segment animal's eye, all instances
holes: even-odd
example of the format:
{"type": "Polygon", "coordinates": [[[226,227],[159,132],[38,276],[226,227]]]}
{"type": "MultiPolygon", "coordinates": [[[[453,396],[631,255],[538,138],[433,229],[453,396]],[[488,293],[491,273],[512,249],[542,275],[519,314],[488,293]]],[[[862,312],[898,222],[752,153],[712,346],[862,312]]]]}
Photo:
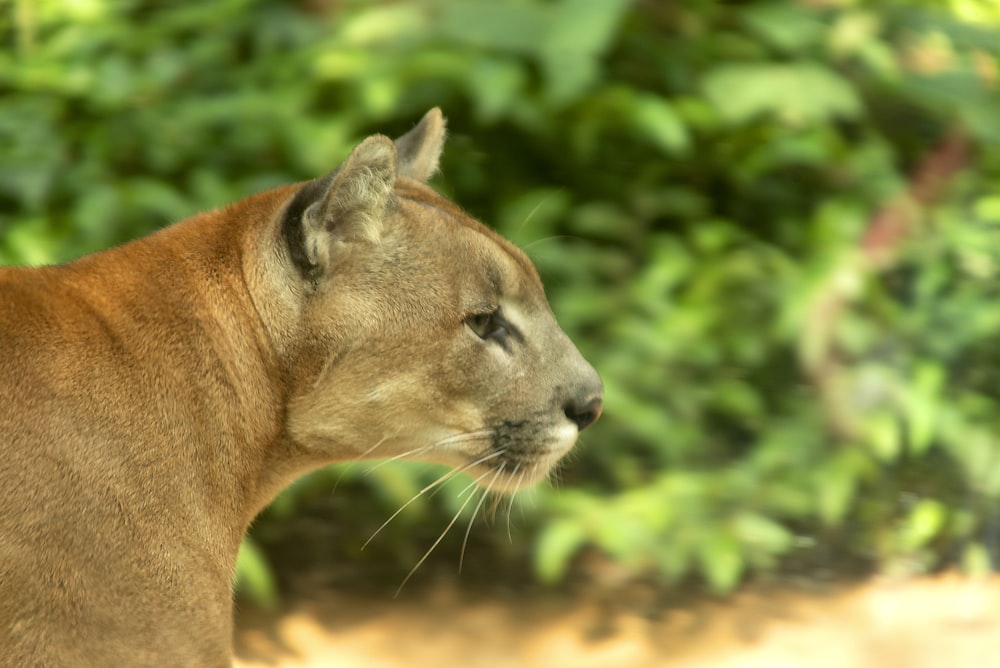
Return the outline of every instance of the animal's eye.
{"type": "Polygon", "coordinates": [[[507,331],[504,322],[499,314],[499,309],[492,311],[473,314],[466,318],[465,322],[474,333],[482,339],[486,340],[499,338],[506,335],[507,331]]]}

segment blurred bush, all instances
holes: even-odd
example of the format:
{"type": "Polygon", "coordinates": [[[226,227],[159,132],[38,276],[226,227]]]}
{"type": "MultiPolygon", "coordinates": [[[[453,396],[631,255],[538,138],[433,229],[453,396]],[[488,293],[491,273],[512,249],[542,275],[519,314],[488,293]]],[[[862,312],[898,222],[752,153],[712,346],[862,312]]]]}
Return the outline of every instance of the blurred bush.
{"type": "MultiPolygon", "coordinates": [[[[584,549],[605,556],[636,577],[701,578],[715,591],[728,591],[753,571],[840,569],[907,573],[958,565],[973,571],[991,570],[1000,560],[1000,354],[993,342],[1000,323],[1000,80],[1000,8],[990,0],[887,0],[877,5],[839,0],[632,2],[625,0],[430,0],[422,2],[231,0],[171,5],[140,0],[17,0],[0,12],[0,263],[41,263],[70,259],[276,184],[310,178],[331,169],[366,132],[403,132],[431,105],[444,107],[452,132],[438,187],[521,245],[538,264],[560,322],[606,379],[606,413],[565,468],[560,489],[541,488],[525,507],[539,577],[558,581],[584,549]]],[[[418,466],[339,467],[305,478],[280,497],[255,528],[261,536],[341,478],[337,495],[363,511],[332,516],[350,550],[441,471],[418,466]]],[[[458,511],[454,489],[414,504],[377,539],[397,548],[414,522],[458,511]]],[[[241,562],[242,583],[261,598],[274,598],[262,555],[251,543],[241,562]]],[[[413,564],[422,552],[395,551],[413,564]]]]}

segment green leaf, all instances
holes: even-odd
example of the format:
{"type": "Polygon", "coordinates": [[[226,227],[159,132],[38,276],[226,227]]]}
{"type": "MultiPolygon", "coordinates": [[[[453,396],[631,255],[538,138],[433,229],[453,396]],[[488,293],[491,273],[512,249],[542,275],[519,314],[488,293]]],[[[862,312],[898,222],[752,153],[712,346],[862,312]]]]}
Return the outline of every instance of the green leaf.
{"type": "Polygon", "coordinates": [[[895,461],[902,452],[902,437],[899,420],[896,416],[888,412],[880,412],[869,418],[866,422],[866,433],[871,450],[879,459],[885,462],[895,461]]]}
{"type": "Polygon", "coordinates": [[[924,361],[918,368],[908,396],[907,413],[909,444],[914,454],[923,454],[932,443],[934,438],[942,391],[945,380],[945,373],[942,365],[924,361]]]}
{"type": "Polygon", "coordinates": [[[699,546],[698,556],[702,571],[713,591],[720,594],[729,592],[737,585],[741,577],[744,565],[739,542],[730,535],[721,531],[713,534],[699,546]]]}
{"type": "Polygon", "coordinates": [[[502,60],[495,57],[478,59],[474,65],[468,69],[467,84],[474,95],[478,117],[484,123],[494,122],[510,109],[524,93],[528,78],[524,68],[514,60],[502,60]]]}
{"type": "Polygon", "coordinates": [[[763,4],[752,5],[743,12],[743,19],[752,30],[774,46],[788,52],[800,52],[809,47],[820,43],[826,34],[826,27],[819,19],[819,13],[811,7],[801,4],[790,4],[783,1],[763,4]]]}
{"type": "Polygon", "coordinates": [[[859,454],[854,451],[856,446],[848,445],[847,450],[831,462],[816,471],[816,488],[818,496],[818,509],[820,518],[826,526],[836,526],[843,520],[854,498],[857,487],[860,482],[861,471],[857,462],[859,454]]]}
{"type": "Polygon", "coordinates": [[[978,218],[991,222],[996,223],[1000,222],[1000,195],[986,195],[978,199],[974,205],[974,215],[978,218]]]}
{"type": "Polygon", "coordinates": [[[418,477],[418,469],[412,462],[392,462],[373,467],[368,475],[369,479],[375,483],[377,491],[385,498],[388,505],[393,506],[399,506],[415,498],[407,508],[408,513],[420,513],[426,511],[427,503],[426,497],[416,497],[422,486],[418,477]]]}
{"type": "Polygon", "coordinates": [[[549,32],[540,43],[540,55],[546,76],[548,97],[551,103],[558,105],[571,101],[598,81],[602,63],[600,58],[614,35],[620,17],[629,4],[629,0],[561,0],[553,6],[549,32]]]}
{"type": "Polygon", "coordinates": [[[51,263],[58,259],[59,239],[48,227],[47,221],[39,218],[26,218],[14,223],[12,227],[3,230],[3,241],[14,263],[25,265],[41,265],[51,263]]]}
{"type": "Polygon", "coordinates": [[[989,551],[982,543],[977,541],[969,544],[963,551],[962,558],[962,569],[966,575],[977,577],[983,577],[990,576],[994,571],[991,557],[989,551]]]}
{"type": "Polygon", "coordinates": [[[541,4],[496,2],[492,0],[463,0],[463,2],[445,2],[438,5],[433,25],[442,36],[461,44],[514,53],[535,54],[545,42],[544,38],[551,20],[547,7],[541,4]]]}
{"type": "Polygon", "coordinates": [[[364,11],[352,14],[346,12],[339,27],[339,34],[342,45],[358,46],[371,48],[377,45],[381,46],[402,40],[415,31],[426,29],[431,20],[431,14],[415,3],[394,3],[384,5],[380,4],[372,7],[366,7],[364,11]]]}
{"type": "Polygon", "coordinates": [[[554,5],[551,30],[544,48],[549,52],[571,52],[588,55],[594,57],[604,53],[610,46],[625,11],[631,5],[631,0],[558,0],[554,5]]]}
{"type": "Polygon", "coordinates": [[[535,545],[535,557],[534,561],[535,571],[542,582],[551,584],[562,578],[572,557],[584,543],[586,539],[586,533],[581,523],[575,518],[564,518],[552,522],[544,528],[535,545]]]}
{"type": "Polygon", "coordinates": [[[731,525],[734,534],[742,543],[754,546],[769,554],[780,554],[788,550],[794,544],[794,535],[785,527],[771,519],[758,513],[744,512],[737,515],[731,525]]]}
{"type": "Polygon", "coordinates": [[[759,63],[755,64],[728,64],[713,69],[704,77],[703,86],[706,96],[719,110],[722,115],[733,123],[743,123],[761,115],[774,115],[788,124],[808,124],[825,122],[835,118],[853,118],[858,116],[862,108],[860,100],[850,82],[832,70],[818,63],[799,62],[784,64],[759,63]]]}
{"type": "Polygon", "coordinates": [[[898,536],[900,548],[907,552],[911,552],[924,546],[937,535],[943,526],[947,515],[946,507],[940,502],[932,499],[924,499],[917,503],[912,510],[900,530],[898,536]]]}
{"type": "Polygon", "coordinates": [[[636,95],[630,107],[631,120],[634,126],[640,131],[641,135],[649,140],[658,148],[666,154],[678,154],[688,150],[690,139],[686,127],[672,105],[663,98],[653,95],[636,95]]]}
{"type": "Polygon", "coordinates": [[[864,58],[867,52],[874,46],[881,47],[888,50],[887,46],[878,40],[881,23],[877,13],[861,10],[852,10],[843,13],[833,21],[828,37],[828,44],[834,55],[842,57],[854,54],[859,54],[864,58]]]}
{"type": "Polygon", "coordinates": [[[272,609],[277,605],[278,597],[276,584],[269,565],[263,554],[250,538],[245,538],[241,544],[237,558],[234,577],[234,584],[237,592],[246,596],[257,604],[267,609],[272,609]]]}

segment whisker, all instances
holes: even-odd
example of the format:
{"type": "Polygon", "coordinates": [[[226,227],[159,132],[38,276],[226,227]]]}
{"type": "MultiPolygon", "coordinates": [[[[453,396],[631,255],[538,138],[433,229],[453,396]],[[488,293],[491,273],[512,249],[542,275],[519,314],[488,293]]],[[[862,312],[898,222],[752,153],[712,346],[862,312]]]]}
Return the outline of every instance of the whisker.
{"type": "Polygon", "coordinates": [[[549,195],[539,200],[538,202],[526,216],[514,234],[515,237],[520,235],[527,224],[547,201],[553,196],[549,195]]]}
{"type": "Polygon", "coordinates": [[[360,456],[354,459],[362,459],[368,455],[380,445],[389,438],[393,439],[397,438],[400,434],[403,429],[400,425],[390,436],[384,436],[380,441],[360,455],[360,456]]]}
{"type": "MultiPolygon", "coordinates": [[[[437,539],[425,553],[400,584],[394,596],[397,597],[413,574],[415,573],[442,540],[461,515],[467,505],[474,499],[475,495],[473,494],[466,500],[458,510],[455,515],[437,539]]],[[[489,470],[478,477],[475,481],[477,482],[489,474],[489,470]]]]}
{"type": "Polygon", "coordinates": [[[377,528],[373,534],[366,540],[360,549],[364,550],[371,541],[398,515],[421,496],[430,490],[457,475],[463,470],[461,469],[454,469],[447,472],[425,487],[408,500],[377,528]]]}
{"type": "MultiPolygon", "coordinates": [[[[359,455],[356,459],[359,460],[363,459],[387,440],[389,436],[385,435],[371,447],[359,455]]],[[[331,494],[335,492],[343,478],[349,469],[349,465],[341,469],[341,471],[336,480],[331,491],[331,494]]],[[[393,435],[393,438],[398,435],[400,430],[398,428],[393,435]]],[[[366,474],[370,472],[366,470],[366,474]]]]}
{"type": "Polygon", "coordinates": [[[475,517],[478,512],[481,508],[484,501],[488,494],[488,490],[483,490],[479,500],[472,513],[466,530],[463,537],[458,566],[458,574],[462,573],[464,561],[464,555],[467,547],[467,543],[475,517]]]}
{"type": "MultiPolygon", "coordinates": [[[[389,438],[389,435],[385,435],[371,447],[359,455],[356,459],[363,459],[369,454],[377,448],[389,438]]],[[[398,433],[398,429],[396,433],[392,436],[395,437],[398,433]]]]}
{"type": "Polygon", "coordinates": [[[546,237],[540,238],[521,246],[526,252],[533,249],[537,245],[546,242],[567,239],[576,239],[580,237],[572,235],[553,235],[546,237]]]}
{"type": "MultiPolygon", "coordinates": [[[[537,464],[533,464],[530,471],[531,476],[534,477],[536,473],[538,468],[537,464]]],[[[535,497],[528,495],[528,499],[532,506],[536,508],[535,497]]],[[[525,512],[523,504],[519,506],[521,514],[522,522],[525,518],[525,512]]]]}
{"type": "Polygon", "coordinates": [[[347,462],[340,467],[340,471],[330,491],[331,495],[335,494],[338,488],[344,477],[353,466],[355,462],[347,462]]]}
{"type": "MultiPolygon", "coordinates": [[[[414,502],[421,496],[430,490],[438,486],[470,468],[501,454],[503,449],[479,458],[459,468],[448,471],[433,482],[429,484],[417,493],[407,501],[386,520],[375,531],[365,542],[361,548],[362,550],[397,516],[406,508],[414,502]]],[[[488,475],[488,471],[482,475],[488,475]]]]}
{"type": "MultiPolygon", "coordinates": [[[[470,468],[503,454],[507,448],[502,448],[498,450],[481,457],[457,469],[458,472],[464,472],[470,468]]],[[[469,484],[458,493],[458,498],[461,498],[469,489],[474,487],[476,481],[469,484]]],[[[430,495],[433,496],[444,488],[438,488],[430,495]]]]}
{"type": "Polygon", "coordinates": [[[496,519],[496,514],[500,504],[503,499],[503,494],[494,494],[493,501],[490,506],[489,510],[487,511],[491,522],[496,519]]]}
{"type": "Polygon", "coordinates": [[[481,508],[493,485],[505,467],[505,464],[501,464],[483,492],[483,493],[471,516],[463,538],[458,568],[458,573],[461,574],[464,561],[464,556],[466,549],[468,540],[476,515],[481,508]]]}
{"type": "Polygon", "coordinates": [[[557,468],[553,468],[549,473],[546,478],[547,482],[555,489],[559,490],[562,483],[562,471],[557,468]]]}
{"type": "MultiPolygon", "coordinates": [[[[480,478],[477,478],[471,482],[457,494],[457,498],[461,499],[470,488],[474,488],[480,478]]],[[[489,455],[489,458],[502,454],[508,448],[502,448],[489,455]]],[[[480,463],[486,459],[486,457],[478,459],[475,463],[480,463]]],[[[498,472],[503,470],[506,465],[502,463],[498,472]]],[[[495,481],[496,475],[489,484],[492,485],[495,481]]]]}
{"type": "Polygon", "coordinates": [[[436,442],[435,445],[449,445],[454,443],[472,440],[477,440],[483,437],[489,436],[494,432],[485,429],[459,434],[444,438],[436,442]]]}
{"type": "Polygon", "coordinates": [[[471,489],[475,488],[477,481],[476,479],[471,482],[458,493],[456,498],[461,499],[465,494],[467,492],[471,489]]]}
{"type": "Polygon", "coordinates": [[[368,475],[388,463],[400,460],[414,454],[416,454],[433,448],[436,444],[430,445],[412,449],[388,458],[379,461],[366,468],[363,474],[368,475]]]}
{"type": "MultiPolygon", "coordinates": [[[[365,471],[365,475],[369,474],[387,463],[395,461],[444,445],[450,445],[456,443],[467,441],[478,440],[485,436],[489,436],[491,432],[487,430],[476,431],[447,437],[429,445],[412,449],[382,460],[372,465],[365,471]]],[[[370,453],[373,448],[362,454],[359,458],[363,458],[365,454],[370,453]]]]}
{"type": "MultiPolygon", "coordinates": [[[[511,528],[511,515],[517,491],[511,492],[511,495],[507,510],[507,520],[506,525],[508,538],[510,543],[513,544],[511,528]]],[[[515,485],[515,489],[519,489],[526,473],[526,470],[523,470],[518,477],[515,485]]],[[[515,467],[515,474],[517,470],[515,467]]]]}
{"type": "MultiPolygon", "coordinates": [[[[495,521],[497,513],[501,503],[505,496],[502,492],[494,495],[494,499],[488,511],[489,517],[491,521],[495,521]]],[[[514,490],[510,494],[512,500],[523,477],[524,473],[523,470],[521,474],[517,479],[517,483],[514,490]]],[[[508,477],[509,478],[513,478],[521,468],[521,463],[518,462],[508,477]]]]}

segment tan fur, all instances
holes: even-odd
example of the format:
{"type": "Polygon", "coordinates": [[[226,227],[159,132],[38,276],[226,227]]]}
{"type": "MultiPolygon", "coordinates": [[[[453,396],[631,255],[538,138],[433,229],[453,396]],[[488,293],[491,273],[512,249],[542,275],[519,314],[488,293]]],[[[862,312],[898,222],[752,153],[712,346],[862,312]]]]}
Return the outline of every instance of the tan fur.
{"type": "Polygon", "coordinates": [[[445,122],[433,109],[415,129],[394,143],[381,135],[368,138],[326,179],[265,192],[223,209],[190,218],[145,238],[57,267],[0,269],[0,664],[14,666],[205,666],[230,664],[231,579],[240,539],[254,516],[288,483],[311,469],[336,461],[400,455],[453,464],[497,489],[512,489],[542,478],[600,411],[601,381],[556,325],[537,276],[522,253],[423,184],[437,168],[445,122]],[[499,305],[513,336],[482,339],[471,327],[469,317],[499,305]]]}

